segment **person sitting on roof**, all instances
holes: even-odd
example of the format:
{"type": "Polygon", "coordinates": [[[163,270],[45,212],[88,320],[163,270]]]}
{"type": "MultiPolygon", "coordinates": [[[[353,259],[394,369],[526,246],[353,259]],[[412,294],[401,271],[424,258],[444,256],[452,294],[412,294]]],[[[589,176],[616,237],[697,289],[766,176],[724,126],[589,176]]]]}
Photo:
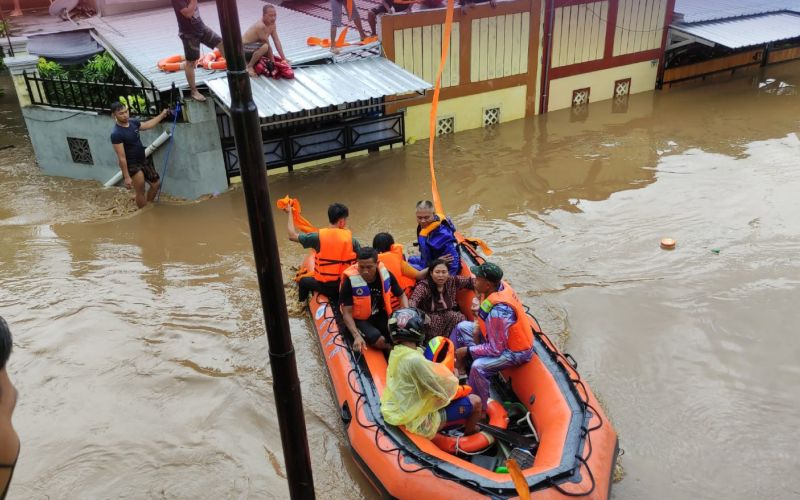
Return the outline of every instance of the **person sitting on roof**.
{"type": "Polygon", "coordinates": [[[425,200],[417,203],[416,208],[416,218],[418,223],[417,234],[419,249],[419,255],[410,257],[408,262],[418,269],[425,269],[435,260],[441,258],[447,262],[450,275],[458,275],[460,268],[460,260],[455,233],[455,227],[449,218],[435,212],[433,202],[425,200]]]}
{"type": "MultiPolygon", "coordinates": [[[[378,257],[379,262],[383,263],[392,274],[396,277],[398,282],[405,293],[409,298],[418,280],[424,279],[429,270],[418,270],[408,263],[404,254],[402,245],[396,244],[392,235],[384,232],[376,234],[373,239],[373,247],[379,252],[378,257]]],[[[396,308],[396,303],[392,305],[396,308]]]]}
{"type": "Polygon", "coordinates": [[[440,429],[464,423],[466,435],[478,432],[477,424],[482,416],[482,406],[480,398],[473,394],[461,397],[455,397],[461,393],[458,380],[452,371],[444,364],[428,361],[420,348],[426,338],[424,313],[414,308],[403,308],[393,313],[389,323],[389,330],[394,347],[390,353],[386,375],[386,384],[381,399],[381,412],[385,421],[396,426],[403,425],[410,432],[432,439],[440,429]]]}
{"type": "Polygon", "coordinates": [[[471,277],[457,276],[451,276],[448,271],[448,265],[444,260],[436,259],[429,266],[426,279],[419,282],[410,297],[409,304],[422,310],[430,317],[431,321],[429,329],[430,337],[443,336],[449,336],[453,329],[462,321],[466,321],[466,317],[459,309],[457,298],[458,291],[464,289],[474,290],[474,282],[471,277]]]}
{"type": "MultiPolygon", "coordinates": [[[[342,27],[342,10],[348,0],[330,0],[331,15],[330,40],[330,49],[334,54],[338,54],[340,49],[336,47],[337,33],[337,28],[342,27]]],[[[361,40],[367,39],[367,36],[363,28],[359,12],[355,4],[355,0],[352,0],[352,12],[348,12],[348,18],[353,21],[359,33],[361,40]]]]}
{"type": "Polygon", "coordinates": [[[406,11],[410,12],[411,3],[397,3],[393,0],[381,0],[380,4],[369,11],[368,16],[368,22],[373,36],[377,36],[377,17],[385,14],[398,13],[406,11]]]}
{"type": "Polygon", "coordinates": [[[171,0],[179,26],[179,36],[183,43],[185,59],[186,61],[184,67],[187,81],[190,87],[191,97],[196,100],[202,102],[207,99],[197,90],[195,78],[195,65],[200,56],[200,43],[210,48],[216,48],[223,52],[222,38],[202,21],[197,4],[198,0],[171,0]]]}
{"type": "Polygon", "coordinates": [[[313,249],[315,254],[314,276],[301,278],[298,284],[299,288],[299,298],[301,302],[305,301],[312,290],[327,296],[334,306],[338,302],[339,288],[342,272],[349,266],[355,262],[356,254],[360,247],[359,243],[352,235],[351,231],[346,227],[349,210],[344,204],[334,203],[328,207],[328,217],[330,226],[311,233],[301,233],[296,230],[293,217],[293,207],[289,204],[285,210],[288,215],[288,234],[291,241],[299,242],[303,247],[313,249]]]}
{"type": "Polygon", "coordinates": [[[475,290],[483,296],[477,314],[477,330],[473,322],[466,321],[458,324],[451,334],[451,340],[455,343],[457,366],[468,359],[473,359],[469,374],[469,384],[485,405],[489,397],[490,378],[495,374],[505,369],[521,365],[529,361],[533,355],[533,339],[532,330],[525,310],[514,291],[507,282],[502,281],[503,270],[495,264],[487,262],[471,268],[475,276],[475,290]]]}
{"type": "Polygon", "coordinates": [[[378,262],[378,253],[374,248],[365,247],[358,250],[357,263],[345,269],[340,292],[343,321],[348,331],[353,335],[353,351],[360,352],[367,344],[389,352],[391,348],[387,323],[393,310],[392,301],[393,297],[397,297],[401,307],[408,307],[408,300],[397,280],[384,265],[378,262]]]}
{"type": "Polygon", "coordinates": [[[242,38],[242,43],[244,46],[246,57],[250,54],[247,64],[248,75],[255,78],[257,74],[254,68],[256,64],[262,57],[266,56],[271,63],[275,64],[275,58],[270,43],[270,37],[281,59],[288,64],[289,62],[284,53],[280,39],[278,35],[276,22],[277,14],[277,10],[273,4],[265,4],[262,10],[262,17],[255,23],[247,29],[242,38]]]}

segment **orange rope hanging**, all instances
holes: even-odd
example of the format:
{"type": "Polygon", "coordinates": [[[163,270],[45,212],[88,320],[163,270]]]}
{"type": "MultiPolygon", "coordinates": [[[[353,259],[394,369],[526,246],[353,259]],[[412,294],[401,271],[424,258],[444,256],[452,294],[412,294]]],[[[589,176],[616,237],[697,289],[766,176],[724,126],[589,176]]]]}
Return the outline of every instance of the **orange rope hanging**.
{"type": "Polygon", "coordinates": [[[434,159],[434,146],[436,131],[436,120],[443,69],[448,57],[454,12],[454,0],[448,0],[444,28],[444,32],[442,38],[442,52],[435,84],[430,114],[429,160],[430,173],[431,177],[433,202],[437,213],[444,213],[444,211],[439,193],[435,174],[434,159]]]}

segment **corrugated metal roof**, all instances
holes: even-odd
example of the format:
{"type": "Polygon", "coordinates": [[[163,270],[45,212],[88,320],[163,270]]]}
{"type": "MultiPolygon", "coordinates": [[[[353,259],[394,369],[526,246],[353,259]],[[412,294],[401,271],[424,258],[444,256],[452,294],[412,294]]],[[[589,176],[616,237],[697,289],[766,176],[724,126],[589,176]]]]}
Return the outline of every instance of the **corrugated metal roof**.
{"type": "MultiPolygon", "coordinates": [[[[424,91],[431,88],[430,84],[410,73],[385,58],[370,58],[338,64],[315,65],[296,69],[294,80],[275,80],[262,77],[251,79],[253,96],[260,118],[266,118],[350,103],[383,97],[424,91]]],[[[209,87],[225,106],[230,107],[231,101],[227,77],[207,82],[209,87]]]]}
{"type": "MultiPolygon", "coordinates": [[[[183,54],[182,43],[178,36],[177,22],[172,8],[162,8],[147,11],[99,18],[91,18],[80,22],[94,27],[102,40],[132,65],[137,72],[150,81],[160,90],[168,90],[174,82],[180,88],[188,87],[183,71],[168,73],[158,70],[156,64],[159,59],[175,54],[183,54]]],[[[330,23],[311,16],[276,6],[279,35],[286,55],[293,63],[298,64],[332,57],[330,51],[319,47],[309,47],[306,40],[310,36],[325,38],[330,37],[330,23]]],[[[260,18],[264,2],[257,0],[237,0],[241,29],[245,30],[260,18]]],[[[199,4],[201,16],[204,22],[219,33],[219,21],[215,2],[199,4]]],[[[197,82],[224,77],[225,71],[215,72],[197,69],[197,82]]],[[[358,33],[348,33],[347,41],[358,41],[358,33]]]]}
{"type": "Polygon", "coordinates": [[[685,23],[692,23],[737,17],[784,11],[791,11],[800,12],[800,0],[676,0],[674,9],[675,13],[683,17],[677,19],[685,23]]]}
{"type": "Polygon", "coordinates": [[[800,15],[788,13],[780,13],[758,16],[695,24],[682,24],[670,26],[672,29],[733,49],[757,45],[761,45],[771,42],[800,37],[800,15]]]}

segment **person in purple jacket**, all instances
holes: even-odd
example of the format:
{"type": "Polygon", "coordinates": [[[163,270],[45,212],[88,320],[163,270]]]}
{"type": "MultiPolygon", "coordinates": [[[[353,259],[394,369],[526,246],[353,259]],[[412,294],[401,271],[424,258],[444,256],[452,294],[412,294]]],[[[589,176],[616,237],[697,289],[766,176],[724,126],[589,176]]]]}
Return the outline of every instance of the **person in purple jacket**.
{"type": "Polygon", "coordinates": [[[456,229],[451,220],[443,214],[437,214],[431,201],[424,200],[417,203],[416,208],[416,218],[418,223],[417,232],[417,237],[419,248],[419,256],[409,256],[408,262],[418,270],[426,269],[435,259],[441,259],[447,262],[449,275],[458,275],[460,268],[460,260],[455,233],[456,229]]]}

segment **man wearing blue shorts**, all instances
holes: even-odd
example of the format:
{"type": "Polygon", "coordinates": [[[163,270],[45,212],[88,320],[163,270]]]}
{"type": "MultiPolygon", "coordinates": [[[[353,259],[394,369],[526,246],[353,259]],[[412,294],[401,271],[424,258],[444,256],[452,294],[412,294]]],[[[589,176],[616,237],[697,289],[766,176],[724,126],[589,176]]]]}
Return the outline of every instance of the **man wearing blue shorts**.
{"type": "Polygon", "coordinates": [[[394,345],[389,357],[385,388],[381,398],[381,411],[386,423],[398,426],[403,425],[411,432],[432,439],[440,429],[463,424],[465,435],[472,434],[478,431],[477,423],[482,416],[482,405],[479,397],[472,394],[459,398],[455,397],[459,390],[458,378],[443,364],[427,360],[420,348],[426,337],[424,313],[414,308],[402,308],[394,312],[389,321],[389,332],[394,345]]]}

